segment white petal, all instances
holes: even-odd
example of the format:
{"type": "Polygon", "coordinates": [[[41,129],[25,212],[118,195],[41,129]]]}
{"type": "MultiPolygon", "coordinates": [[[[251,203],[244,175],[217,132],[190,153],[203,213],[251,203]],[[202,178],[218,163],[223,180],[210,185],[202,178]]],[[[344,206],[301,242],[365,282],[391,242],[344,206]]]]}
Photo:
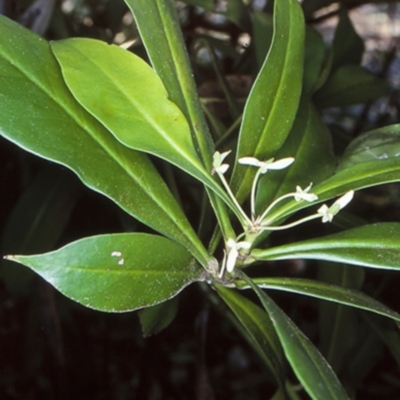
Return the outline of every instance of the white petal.
{"type": "Polygon", "coordinates": [[[252,157],[243,157],[237,160],[241,164],[253,166],[260,167],[260,164],[263,163],[256,158],[252,157]]]}
{"type": "Polygon", "coordinates": [[[234,269],[238,255],[239,254],[237,249],[235,248],[237,247],[233,247],[229,252],[227,259],[226,268],[226,269],[228,272],[232,272],[234,269]]]}
{"type": "Polygon", "coordinates": [[[278,170],[283,169],[287,167],[292,164],[295,160],[293,157],[287,157],[289,158],[284,158],[273,162],[270,164],[269,164],[268,168],[274,170],[278,170]]]}
{"type": "Polygon", "coordinates": [[[216,151],[213,156],[213,165],[214,169],[220,167],[224,159],[228,156],[231,151],[232,150],[230,150],[221,154],[220,152],[216,151]]]}
{"type": "Polygon", "coordinates": [[[355,191],[351,190],[335,201],[334,205],[338,205],[340,210],[341,209],[343,208],[353,199],[354,193],[354,192],[355,191]]]}
{"type": "Polygon", "coordinates": [[[229,164],[223,164],[219,166],[220,167],[215,168],[215,171],[219,173],[224,174],[229,168],[229,164]]]}

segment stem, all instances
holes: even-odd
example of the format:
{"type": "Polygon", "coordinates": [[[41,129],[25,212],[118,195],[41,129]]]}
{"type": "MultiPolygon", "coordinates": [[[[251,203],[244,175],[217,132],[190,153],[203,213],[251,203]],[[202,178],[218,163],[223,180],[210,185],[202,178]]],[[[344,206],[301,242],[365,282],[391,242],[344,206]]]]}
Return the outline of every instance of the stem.
{"type": "Polygon", "coordinates": [[[276,204],[285,199],[291,197],[293,197],[297,194],[295,193],[289,193],[287,194],[282,196],[276,199],[272,202],[258,219],[261,223],[263,221],[269,212],[276,204]]]}
{"type": "Polygon", "coordinates": [[[252,222],[243,210],[242,208],[233,194],[224,176],[224,175],[217,171],[218,175],[220,178],[228,194],[239,212],[245,221],[241,221],[242,226],[252,226],[252,222]]]}
{"type": "Polygon", "coordinates": [[[321,218],[321,215],[319,214],[313,214],[313,215],[306,217],[292,223],[286,225],[280,226],[270,227],[266,226],[262,226],[259,228],[261,232],[262,231],[274,231],[288,229],[303,223],[314,219],[321,218]]]}
{"type": "Polygon", "coordinates": [[[251,191],[251,218],[254,222],[255,214],[255,194],[257,185],[261,172],[261,168],[259,168],[254,178],[251,191]]]}

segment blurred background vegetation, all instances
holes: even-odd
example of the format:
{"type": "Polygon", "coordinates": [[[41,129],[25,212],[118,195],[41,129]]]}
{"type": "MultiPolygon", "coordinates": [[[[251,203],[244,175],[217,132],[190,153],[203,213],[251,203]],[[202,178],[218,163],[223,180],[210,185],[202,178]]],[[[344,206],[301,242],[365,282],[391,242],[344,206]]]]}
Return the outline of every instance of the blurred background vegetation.
{"type": "MultiPolygon", "coordinates": [[[[2,260],[0,271],[0,398],[29,400],[104,399],[266,399],[273,395],[274,383],[251,349],[225,316],[227,310],[204,296],[199,286],[194,285],[183,292],[173,324],[158,334],[144,339],[137,313],[109,315],[87,309],[65,298],[26,268],[2,260]]],[[[89,190],[67,169],[28,154],[0,137],[0,223],[1,253],[39,253],[57,248],[73,240],[94,234],[141,230],[139,223],[123,213],[107,199],[89,190]]],[[[386,84],[349,92],[349,96],[363,92],[359,96],[335,105],[317,92],[314,99],[335,138],[334,144],[339,154],[352,138],[367,130],[400,122],[400,4],[396,2],[347,0],[340,3],[329,0],[304,0],[302,4],[307,22],[322,34],[325,44],[343,50],[343,57],[350,64],[359,62],[386,84]],[[344,37],[334,36],[341,13],[350,16],[344,37]],[[346,48],[350,37],[353,48],[346,48]]],[[[272,33],[272,0],[189,0],[176,3],[199,90],[212,130],[237,133],[239,117],[254,78],[266,54],[272,33]]],[[[0,12],[50,40],[74,37],[90,37],[117,44],[146,58],[134,21],[123,0],[0,0],[0,12]]],[[[383,343],[390,344],[392,326],[382,319],[380,332],[368,331],[362,344],[364,368],[354,369],[349,360],[347,379],[358,379],[357,399],[396,399],[400,392],[399,358],[400,348],[397,342],[392,346],[397,356],[390,355],[383,343]]],[[[397,183],[366,191],[358,199],[357,214],[370,220],[400,220],[400,189],[397,183]]],[[[278,301],[308,335],[318,341],[318,315],[321,311],[317,303],[286,294],[277,294],[278,301]]],[[[397,287],[400,281],[394,273],[370,273],[367,282],[386,304],[399,311],[397,287]]],[[[298,261],[271,268],[271,274],[307,276],[315,266],[298,261]]],[[[219,144],[229,139],[219,138],[219,144]]]]}

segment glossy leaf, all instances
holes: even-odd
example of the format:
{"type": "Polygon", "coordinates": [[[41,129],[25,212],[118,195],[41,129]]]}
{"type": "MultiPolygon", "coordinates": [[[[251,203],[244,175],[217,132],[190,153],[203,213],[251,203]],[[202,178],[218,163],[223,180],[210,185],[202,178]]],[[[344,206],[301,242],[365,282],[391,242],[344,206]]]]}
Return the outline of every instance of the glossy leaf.
{"type": "Polygon", "coordinates": [[[350,143],[343,155],[338,170],[342,170],[357,164],[370,161],[390,158],[395,157],[400,157],[400,124],[396,124],[368,132],[359,136],[350,143]]]}
{"type": "Polygon", "coordinates": [[[89,39],[71,39],[53,43],[52,48],[61,66],[66,83],[82,106],[86,109],[108,128],[116,138],[129,148],[150,153],[167,160],[195,177],[216,192],[228,205],[233,203],[211,175],[211,171],[206,170],[200,160],[193,145],[189,126],[184,116],[175,104],[168,99],[166,91],[159,77],[143,60],[131,53],[116,46],[89,39]],[[73,65],[80,65],[79,69],[73,65]],[[92,88],[89,92],[86,87],[92,88]]]}
{"type": "Polygon", "coordinates": [[[219,285],[215,285],[216,290],[221,297],[238,319],[247,333],[253,345],[276,378],[280,386],[284,388],[285,379],[284,356],[278,338],[268,315],[259,307],[249,300],[233,290],[225,288],[219,285]]]}
{"type": "MultiPolygon", "coordinates": [[[[143,42],[145,46],[154,69],[162,80],[169,97],[180,109],[186,118],[189,125],[195,147],[198,152],[203,163],[206,167],[207,172],[211,171],[214,148],[210,132],[203,114],[192,72],[188,55],[173,0],[125,0],[133,14],[143,42]]],[[[212,191],[207,190],[210,201],[225,237],[231,237],[235,235],[231,226],[227,210],[221,199],[221,196],[235,213],[237,209],[232,205],[231,201],[212,179],[209,183],[214,187],[214,191],[218,192],[220,197],[216,196],[212,191]]],[[[210,179],[207,173],[206,180],[210,179]]]]}
{"type": "Polygon", "coordinates": [[[180,27],[180,22],[176,14],[174,2],[170,0],[124,0],[132,12],[142,40],[154,69],[162,81],[167,91],[169,99],[176,104],[183,113],[188,121],[196,148],[206,168],[211,169],[214,146],[202,110],[197,93],[196,85],[194,81],[186,46],[180,27]]]}
{"type": "Polygon", "coordinates": [[[297,185],[299,185],[303,188],[307,187],[311,182],[315,185],[333,174],[336,166],[336,161],[332,149],[330,134],[314,107],[308,99],[304,98],[301,102],[295,122],[289,135],[285,143],[277,154],[276,159],[288,157],[294,157],[295,160],[293,164],[284,170],[267,172],[260,180],[256,200],[259,213],[262,213],[273,200],[287,193],[294,192],[297,185]]]}
{"type": "Polygon", "coordinates": [[[87,307],[108,312],[119,312],[130,311],[158,304],[173,297],[192,282],[202,280],[202,270],[185,248],[175,242],[159,236],[135,233],[94,236],[76,241],[56,251],[40,255],[24,256],[11,255],[6,258],[30,267],[63,294],[87,307]]]}
{"type": "Polygon", "coordinates": [[[363,68],[356,65],[345,65],[340,68],[330,77],[322,88],[315,94],[314,98],[315,104],[319,107],[342,107],[351,105],[364,103],[379,98],[387,93],[387,83],[382,79],[363,68]]]}
{"type": "Polygon", "coordinates": [[[305,335],[299,329],[294,323],[276,304],[269,296],[265,293],[249,278],[243,273],[242,277],[258,296],[265,309],[268,313],[273,323],[282,345],[285,354],[297,377],[311,398],[315,400],[347,400],[349,398],[332,369],[317,349],[305,335]]]}
{"type": "MultiPolygon", "coordinates": [[[[313,280],[296,278],[254,278],[254,283],[261,288],[281,291],[295,293],[349,306],[379,314],[400,322],[400,314],[394,311],[372,298],[357,290],[313,280]]],[[[248,283],[239,280],[235,282],[238,288],[249,288],[248,283]]]]}
{"type": "Polygon", "coordinates": [[[400,251],[400,223],[377,223],[359,227],[323,237],[289,244],[261,250],[253,250],[251,254],[257,260],[273,260],[292,259],[299,258],[324,260],[381,269],[400,269],[399,259],[400,251]]]}
{"type": "MultiPolygon", "coordinates": [[[[274,32],[271,47],[259,74],[253,86],[245,107],[238,145],[237,158],[250,156],[262,159],[268,159],[274,156],[286,139],[295,118],[301,91],[303,64],[304,30],[303,14],[300,6],[296,0],[282,0],[275,3],[274,14],[274,32]]],[[[232,187],[239,200],[243,201],[250,190],[252,178],[255,172],[252,167],[237,166],[234,171],[232,179],[232,187]]]]}
{"type": "MultiPolygon", "coordinates": [[[[146,155],[129,149],[121,144],[96,120],[77,103],[64,83],[59,66],[54,58],[47,42],[36,35],[4,17],[0,17],[0,36],[8,38],[0,42],[0,134],[21,147],[41,157],[67,166],[77,174],[86,186],[110,198],[124,210],[152,228],[183,244],[205,265],[210,258],[171,193],[146,155]]],[[[90,87],[84,86],[90,95],[94,95],[90,87]]]]}

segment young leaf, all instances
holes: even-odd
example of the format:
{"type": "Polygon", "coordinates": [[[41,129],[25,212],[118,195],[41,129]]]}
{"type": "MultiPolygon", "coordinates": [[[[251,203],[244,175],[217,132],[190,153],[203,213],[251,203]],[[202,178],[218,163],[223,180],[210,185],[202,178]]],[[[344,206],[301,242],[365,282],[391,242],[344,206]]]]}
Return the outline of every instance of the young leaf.
{"type": "MultiPolygon", "coordinates": [[[[340,286],[306,279],[284,278],[256,278],[252,280],[259,287],[265,289],[270,289],[300,294],[341,304],[376,313],[400,322],[400,315],[383,304],[357,290],[345,288],[340,286]]],[[[238,280],[236,282],[237,287],[243,289],[249,287],[248,283],[238,280]]]]}
{"type": "Polygon", "coordinates": [[[126,146],[133,149],[153,154],[170,162],[195,177],[213,190],[230,205],[231,200],[211,176],[211,172],[205,169],[197,154],[193,144],[189,126],[184,116],[177,106],[168,99],[166,90],[157,74],[142,59],[127,51],[114,45],[109,45],[104,42],[90,39],[69,39],[52,43],[52,49],[61,67],[64,78],[68,86],[80,104],[110,130],[115,137],[126,146]]]}
{"type": "Polygon", "coordinates": [[[259,298],[265,309],[268,313],[279,337],[286,356],[296,375],[311,398],[315,400],[349,400],[349,398],[337,377],[330,366],[317,349],[311,342],[299,329],[287,315],[281,310],[269,296],[265,293],[248,277],[242,273],[242,278],[253,290],[259,298]]]}
{"type": "Polygon", "coordinates": [[[255,260],[277,260],[301,258],[306,259],[315,259],[339,262],[373,268],[384,269],[400,269],[399,261],[400,247],[399,236],[400,238],[400,223],[377,223],[359,227],[323,237],[270,248],[263,250],[254,249],[251,254],[255,260]]]}
{"type": "MultiPolygon", "coordinates": [[[[268,159],[274,156],[286,139],[295,118],[300,97],[303,71],[304,23],[301,7],[296,0],[282,0],[275,2],[274,15],[274,33],[271,47],[260,72],[254,84],[246,104],[238,143],[237,158],[246,157],[255,157],[259,159],[268,159]]],[[[235,168],[232,180],[232,187],[239,200],[243,201],[249,192],[254,174],[254,169],[242,166],[235,168]]]]}
{"type": "Polygon", "coordinates": [[[153,68],[161,79],[167,91],[169,99],[177,105],[188,121],[196,148],[206,168],[211,170],[214,145],[203,114],[192,72],[186,47],[173,1],[169,0],[124,0],[131,10],[153,68]]]}
{"type": "MultiPolygon", "coordinates": [[[[210,258],[169,190],[148,158],[142,153],[131,150],[118,142],[103,125],[96,120],[77,103],[64,83],[59,66],[55,59],[47,42],[36,35],[4,17],[0,17],[0,36],[8,39],[0,41],[0,134],[21,147],[39,156],[67,166],[77,174],[86,186],[110,198],[124,210],[152,228],[183,244],[205,265],[210,258]]],[[[88,93],[92,93],[90,87],[85,86],[88,93]]]]}
{"type": "Polygon", "coordinates": [[[283,352],[270,319],[265,312],[252,302],[239,294],[236,291],[225,288],[219,285],[215,285],[217,292],[236,316],[246,331],[252,344],[256,349],[279,383],[280,387],[284,388],[286,372],[285,373],[283,352]]]}
{"type": "Polygon", "coordinates": [[[25,256],[11,255],[6,258],[23,264],[31,268],[62,293],[66,296],[90,308],[108,312],[121,312],[130,311],[158,304],[175,296],[188,285],[193,282],[202,280],[202,270],[185,248],[177,243],[160,236],[136,233],[126,233],[95,236],[76,241],[56,251],[40,255],[25,256]]]}
{"type": "MultiPolygon", "coordinates": [[[[125,0],[133,14],[142,40],[145,46],[153,67],[165,86],[169,99],[178,106],[186,118],[189,125],[195,147],[207,171],[211,171],[212,163],[212,155],[214,151],[214,145],[205,119],[202,110],[192,72],[186,48],[173,0],[125,0]]],[[[233,231],[225,205],[220,198],[211,191],[207,189],[208,196],[213,207],[223,233],[225,237],[232,237],[233,231]]],[[[218,192],[224,198],[225,203],[232,205],[230,199],[226,197],[224,192],[218,192]]],[[[218,191],[219,187],[214,187],[214,191],[218,191]]]]}

